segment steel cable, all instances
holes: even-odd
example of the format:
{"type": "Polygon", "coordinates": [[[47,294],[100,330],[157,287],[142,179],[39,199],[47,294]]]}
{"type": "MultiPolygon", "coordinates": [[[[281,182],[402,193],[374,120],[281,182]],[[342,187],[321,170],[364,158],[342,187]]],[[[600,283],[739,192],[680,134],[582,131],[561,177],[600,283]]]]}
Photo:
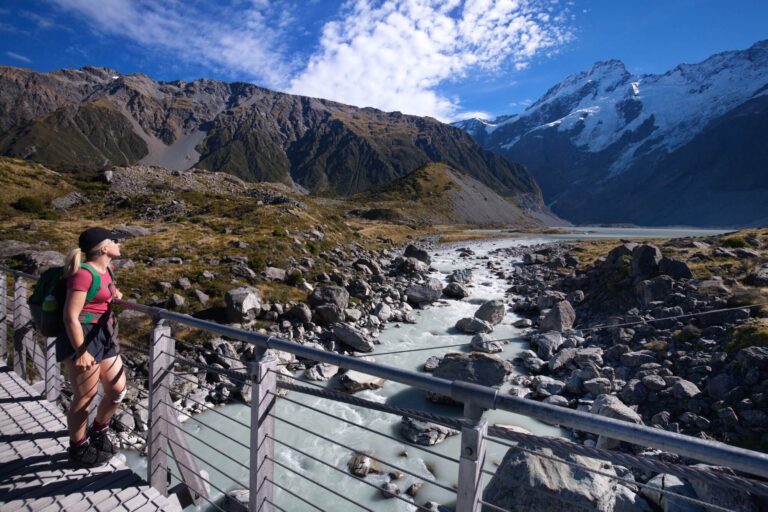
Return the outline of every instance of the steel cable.
{"type": "MultiPolygon", "coordinates": [[[[338,441],[329,438],[295,423],[273,414],[269,414],[274,418],[293,427],[315,436],[325,441],[336,445],[351,451],[354,453],[362,453],[362,450],[347,445],[338,441]]],[[[423,475],[419,475],[411,471],[369,454],[365,454],[367,457],[380,463],[422,480],[427,479],[423,475]]],[[[427,483],[435,486],[452,493],[456,493],[456,490],[439,483],[435,480],[427,480],[427,483]]]]}
{"type": "MultiPolygon", "coordinates": [[[[268,435],[269,438],[282,445],[330,468],[347,476],[355,479],[371,487],[381,491],[381,489],[375,485],[356,475],[348,473],[337,467],[305,452],[286,443],[280,441],[273,437],[268,435]]],[[[423,510],[430,511],[424,507],[415,504],[415,503],[395,494],[391,494],[391,496],[404,502],[423,510]]]]}
{"type": "Polygon", "coordinates": [[[355,426],[372,433],[386,438],[401,444],[406,444],[422,451],[455,463],[459,462],[458,460],[431,450],[419,445],[405,441],[365,426],[335,415],[314,407],[286,397],[278,397],[284,400],[294,403],[300,406],[334,419],[341,421],[350,425],[355,426]]]}
{"type": "Polygon", "coordinates": [[[316,481],[283,463],[271,457],[267,457],[267,459],[288,471],[325,490],[361,508],[370,512],[374,512],[374,511],[356,502],[350,498],[316,481]]]}
{"type": "MultiPolygon", "coordinates": [[[[403,416],[410,416],[430,422],[440,423],[445,426],[456,429],[461,429],[465,423],[461,420],[431,413],[426,411],[419,411],[375,402],[355,397],[348,394],[332,391],[312,383],[305,383],[318,389],[314,389],[282,381],[277,381],[277,387],[315,396],[325,398],[387,413],[395,414],[403,416]]],[[[285,375],[291,380],[300,381],[295,376],[285,375]]]]}
{"type": "MultiPolygon", "coordinates": [[[[250,428],[250,424],[246,424],[235,418],[227,416],[219,411],[214,407],[208,407],[205,403],[195,400],[188,395],[183,397],[185,400],[189,400],[201,406],[201,407],[205,407],[205,411],[210,411],[239,424],[245,428],[250,428]]],[[[194,381],[181,375],[176,375],[191,383],[195,383],[194,381]]],[[[170,392],[178,392],[172,390],[164,384],[160,386],[166,388],[170,392]]]]}
{"type": "Polygon", "coordinates": [[[276,482],[269,478],[264,479],[271,484],[275,486],[294,497],[303,502],[322,512],[326,512],[321,508],[295,493],[284,486],[276,482]]]}
{"type": "MultiPolygon", "coordinates": [[[[235,439],[231,436],[225,433],[220,431],[206,423],[196,418],[192,420],[208,429],[221,435],[241,446],[246,449],[250,450],[249,446],[235,439]]],[[[174,410],[182,414],[187,414],[180,410],[173,405],[165,403],[165,405],[174,410]]]]}
{"type": "MultiPolygon", "coordinates": [[[[201,476],[203,475],[198,475],[203,481],[216,490],[222,494],[222,496],[227,496],[227,493],[214,484],[209,480],[201,476]]],[[[161,449],[163,453],[177,464],[183,467],[189,471],[194,471],[194,469],[190,468],[186,465],[173,458],[172,454],[168,453],[168,451],[161,449]]],[[[202,495],[198,495],[222,512],[228,512],[216,504],[208,498],[202,495]]],[[[191,493],[195,491],[190,489],[191,493]]]]}
{"type": "MultiPolygon", "coordinates": [[[[208,467],[235,483],[242,487],[247,489],[249,487],[238,480],[234,478],[217,467],[209,464],[208,467]]],[[[172,443],[178,447],[183,448],[178,442],[172,439],[168,436],[164,435],[168,441],[168,442],[172,443]]],[[[178,460],[174,458],[173,460],[178,464],[180,464],[178,460]]],[[[184,465],[189,471],[193,470],[184,465]]],[[[199,477],[202,479],[202,476],[199,477]]]]}
{"type": "MultiPolygon", "coordinates": [[[[192,438],[203,444],[223,456],[247,470],[249,470],[249,466],[243,464],[235,459],[229,455],[223,452],[209,443],[203,440],[199,437],[185,430],[180,426],[162,417],[161,419],[163,420],[171,426],[183,433],[183,434],[192,438]]],[[[191,450],[186,450],[189,451],[191,454],[191,450]]]]}

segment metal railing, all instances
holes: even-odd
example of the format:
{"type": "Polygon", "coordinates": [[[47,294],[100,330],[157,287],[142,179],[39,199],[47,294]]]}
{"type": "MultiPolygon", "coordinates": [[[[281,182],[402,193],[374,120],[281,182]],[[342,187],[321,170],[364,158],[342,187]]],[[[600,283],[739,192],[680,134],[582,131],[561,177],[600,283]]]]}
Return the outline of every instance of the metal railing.
{"type": "MultiPolygon", "coordinates": [[[[224,375],[243,386],[251,386],[250,425],[228,418],[250,429],[250,445],[234,440],[249,450],[249,465],[207,443],[209,447],[248,470],[248,483],[226,475],[230,481],[249,490],[249,511],[280,510],[273,495],[276,488],[302,502],[307,500],[293,490],[274,482],[274,467],[278,466],[287,471],[294,471],[275,457],[275,444],[282,445],[309,458],[315,457],[285,443],[274,434],[276,421],[318,436],[316,431],[275,413],[275,403],[283,389],[375,410],[442,424],[460,430],[460,455],[453,460],[458,463],[458,482],[455,489],[444,487],[456,494],[456,511],[505,510],[482,499],[483,479],[493,474],[484,468],[487,443],[525,452],[524,442],[550,449],[553,455],[533,454],[572,465],[560,455],[576,454],[661,473],[669,473],[768,497],[768,456],[762,453],[521,398],[500,395],[497,389],[467,382],[447,380],[315,348],[276,337],[214,323],[164,309],[125,301],[115,301],[122,308],[147,314],[155,320],[149,345],[149,430],[147,440],[147,481],[164,494],[176,493],[184,505],[208,500],[213,508],[222,508],[210,499],[209,487],[213,487],[223,493],[200,469],[187,443],[186,436],[178,420],[180,412],[169,398],[174,378],[188,378],[173,370],[176,364],[224,375]],[[327,363],[442,395],[464,404],[462,418],[452,418],[368,401],[351,395],[282,380],[278,376],[278,364],[269,349],[287,352],[306,360],[327,363]],[[658,449],[719,466],[724,466],[754,478],[672,464],[619,452],[593,448],[560,440],[513,432],[488,423],[482,416],[486,409],[497,409],[520,414],[539,420],[633,444],[658,449]],[[219,368],[178,356],[167,320],[254,345],[256,360],[248,362],[246,372],[219,368]],[[171,462],[175,462],[181,484],[173,489],[168,488],[171,462]]],[[[44,353],[36,347],[26,300],[27,288],[24,282],[37,277],[0,267],[0,358],[6,359],[7,325],[9,321],[6,272],[15,278],[12,305],[14,370],[29,377],[27,358],[42,381],[41,391],[50,401],[58,398],[60,381],[51,338],[47,340],[44,353]]],[[[312,482],[347,500],[344,493],[323,482],[312,482]]],[[[399,467],[390,461],[378,460],[387,467],[399,467]]],[[[341,444],[328,437],[322,437],[323,442],[341,444]]],[[[729,510],[709,503],[711,510],[729,510]]],[[[694,498],[677,496],[684,500],[702,503],[694,498]]],[[[225,436],[224,429],[208,426],[225,436]]],[[[359,477],[353,477],[369,485],[375,485],[359,477]]],[[[315,503],[304,503],[311,508],[319,508],[315,503]]],[[[653,486],[655,492],[670,492],[653,486]]],[[[413,505],[409,499],[392,495],[413,505]]],[[[439,486],[439,481],[426,483],[439,486]]]]}

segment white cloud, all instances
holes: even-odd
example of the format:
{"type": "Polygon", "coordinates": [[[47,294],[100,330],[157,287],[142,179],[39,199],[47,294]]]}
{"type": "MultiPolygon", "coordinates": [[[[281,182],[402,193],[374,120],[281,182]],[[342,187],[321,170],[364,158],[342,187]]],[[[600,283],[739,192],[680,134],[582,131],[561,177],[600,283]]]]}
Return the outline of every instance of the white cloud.
{"type": "Polygon", "coordinates": [[[319,50],[310,58],[307,68],[291,82],[291,92],[332,99],[359,106],[372,106],[385,110],[396,110],[448,120],[464,117],[459,102],[439,92],[438,87],[443,82],[460,79],[473,72],[496,71],[507,65],[521,70],[538,54],[554,51],[574,37],[568,26],[568,12],[555,3],[530,0],[391,0],[375,4],[370,0],[350,0],[343,9],[341,19],[325,24],[319,50]]]}
{"type": "Polygon", "coordinates": [[[23,55],[13,52],[9,51],[5,52],[7,56],[16,60],[21,61],[27,63],[31,63],[32,61],[31,59],[23,55]]]}
{"type": "Polygon", "coordinates": [[[148,0],[48,0],[65,10],[77,13],[84,17],[96,32],[125,37],[147,48],[164,51],[182,60],[199,64],[230,75],[236,74],[272,87],[284,87],[295,68],[295,63],[279,51],[281,31],[290,24],[291,16],[282,4],[275,7],[265,0],[249,0],[236,2],[231,6],[210,3],[179,0],[167,0],[160,2],[148,0]]]}

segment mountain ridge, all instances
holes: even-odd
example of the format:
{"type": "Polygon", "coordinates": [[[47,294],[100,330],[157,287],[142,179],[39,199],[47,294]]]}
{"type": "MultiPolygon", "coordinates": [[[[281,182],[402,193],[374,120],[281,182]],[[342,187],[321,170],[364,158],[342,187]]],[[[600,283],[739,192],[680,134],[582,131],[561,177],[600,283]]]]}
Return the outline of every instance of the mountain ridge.
{"type": "MultiPolygon", "coordinates": [[[[500,117],[492,121],[468,120],[454,124],[466,130],[484,147],[527,166],[539,182],[547,202],[557,214],[578,223],[617,222],[663,224],[684,224],[692,216],[681,209],[654,216],[644,212],[630,211],[622,205],[627,198],[642,197],[647,203],[646,209],[655,207],[656,182],[664,181],[666,175],[675,174],[680,165],[680,150],[697,143],[697,138],[716,124],[723,134],[723,122],[735,122],[740,118],[730,115],[746,104],[768,94],[768,39],[746,49],[718,53],[696,64],[681,64],[660,75],[631,75],[619,60],[596,62],[590,69],[568,76],[520,114],[500,117]]],[[[758,205],[752,213],[728,204],[738,200],[735,196],[723,203],[711,203],[709,208],[721,210],[723,214],[718,220],[707,214],[707,225],[748,225],[766,214],[758,205]]],[[[754,196],[755,176],[760,174],[758,162],[751,162],[747,167],[732,170],[737,182],[742,179],[744,198],[754,196]]],[[[682,183],[717,168],[717,154],[708,161],[700,161],[696,169],[686,166],[690,175],[682,183]]],[[[741,111],[740,116],[754,116],[753,124],[762,125],[761,118],[767,114],[761,101],[752,103],[754,108],[741,111]]],[[[751,143],[739,146],[740,150],[762,154],[758,133],[743,132],[751,143]]],[[[695,202],[690,190],[681,186],[673,192],[686,203],[695,202]]],[[[757,180],[758,186],[768,200],[768,182],[757,180]]]]}
{"type": "Polygon", "coordinates": [[[57,169],[97,169],[115,165],[146,164],[181,170],[193,167],[228,172],[246,180],[295,183],[317,194],[348,196],[402,177],[429,163],[443,163],[474,178],[516,203],[517,196],[525,196],[526,207],[535,211],[545,211],[538,186],[524,167],[485,150],[463,131],[433,119],[350,106],[328,100],[285,94],[242,82],[229,83],[208,79],[162,82],[141,74],[123,75],[109,68],[89,67],[42,73],[11,67],[0,67],[0,126],[0,155],[37,161],[57,169]]]}

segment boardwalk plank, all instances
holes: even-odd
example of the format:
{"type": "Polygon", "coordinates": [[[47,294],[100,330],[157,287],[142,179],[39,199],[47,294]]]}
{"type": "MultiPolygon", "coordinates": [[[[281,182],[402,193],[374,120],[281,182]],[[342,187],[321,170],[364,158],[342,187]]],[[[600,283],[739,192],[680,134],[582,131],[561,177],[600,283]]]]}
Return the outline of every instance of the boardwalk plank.
{"type": "Polygon", "coordinates": [[[141,510],[158,510],[177,512],[181,510],[176,500],[162,496],[126,467],[122,458],[116,456],[108,465],[90,469],[76,469],[67,461],[68,435],[64,415],[51,403],[46,401],[20,377],[4,365],[0,370],[0,465],[0,512],[23,510],[42,512],[97,510],[113,512],[141,510]]]}

